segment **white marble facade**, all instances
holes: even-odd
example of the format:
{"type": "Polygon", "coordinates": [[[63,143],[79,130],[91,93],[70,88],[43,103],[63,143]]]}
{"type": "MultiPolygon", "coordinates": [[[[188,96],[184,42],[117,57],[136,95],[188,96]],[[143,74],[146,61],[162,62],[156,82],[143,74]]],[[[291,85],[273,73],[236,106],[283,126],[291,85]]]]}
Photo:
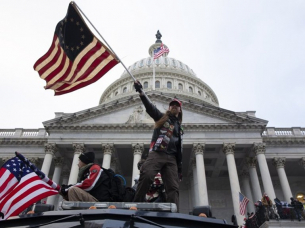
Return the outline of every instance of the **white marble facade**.
{"type": "MultiPolygon", "coordinates": [[[[183,180],[180,184],[180,212],[185,213],[191,212],[194,206],[211,205],[213,216],[230,221],[232,214],[238,215],[238,192],[240,191],[252,201],[248,206],[248,211],[254,211],[253,202],[261,198],[263,191],[273,198],[277,197],[284,201],[299,194],[305,194],[305,128],[296,127],[292,128],[282,128],[266,127],[268,121],[256,117],[254,111],[236,112],[219,108],[217,96],[209,86],[196,76],[189,66],[173,58],[162,56],[155,64],[155,74],[156,87],[153,91],[152,62],[152,57],[145,58],[133,64],[129,68],[136,78],[140,80],[148,96],[155,105],[162,111],[166,110],[171,99],[175,96],[182,101],[184,131],[183,170],[183,180]]],[[[128,184],[133,185],[133,179],[138,173],[136,165],[142,153],[148,150],[153,128],[153,121],[146,113],[141,101],[132,86],[134,81],[124,72],[121,78],[112,83],[102,94],[98,106],[74,113],[55,113],[54,119],[43,122],[44,128],[38,129],[0,129],[0,164],[4,162],[17,151],[29,158],[51,178],[61,183],[75,183],[78,171],[76,164],[80,153],[84,151],[95,151],[97,162],[107,168],[111,167],[126,178],[128,184]]],[[[48,203],[57,203],[58,197],[48,198],[48,203]]],[[[149,53],[155,47],[161,44],[157,43],[150,46],[149,53]]],[[[242,216],[237,216],[241,225],[242,216]]]]}

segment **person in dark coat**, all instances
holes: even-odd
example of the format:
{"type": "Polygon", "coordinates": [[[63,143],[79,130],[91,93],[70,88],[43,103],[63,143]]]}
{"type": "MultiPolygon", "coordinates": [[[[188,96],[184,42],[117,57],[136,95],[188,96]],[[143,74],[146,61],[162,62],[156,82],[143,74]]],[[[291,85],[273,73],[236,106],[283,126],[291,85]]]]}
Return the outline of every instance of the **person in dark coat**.
{"type": "Polygon", "coordinates": [[[303,204],[297,200],[296,201],[293,197],[289,198],[291,199],[291,205],[294,209],[296,216],[296,218],[300,221],[301,221],[303,206],[303,204]]]}
{"type": "Polygon", "coordinates": [[[256,210],[256,214],[255,214],[257,218],[257,222],[258,226],[260,226],[266,221],[265,212],[265,208],[261,201],[261,200],[257,201],[255,204],[256,210]]]}
{"type": "Polygon", "coordinates": [[[176,204],[178,210],[179,198],[179,180],[182,181],[182,140],[183,130],[181,126],[182,120],[182,104],[178,99],[174,99],[169,103],[169,107],[165,114],[160,112],[147,98],[142,90],[142,86],[139,81],[136,81],[134,85],[137,92],[140,92],[140,97],[146,109],[146,112],[152,117],[155,122],[155,125],[150,146],[148,157],[141,167],[139,181],[135,197],[134,202],[144,202],[144,198],[154,180],[155,176],[160,172],[163,180],[166,194],[166,201],[176,204]]]}

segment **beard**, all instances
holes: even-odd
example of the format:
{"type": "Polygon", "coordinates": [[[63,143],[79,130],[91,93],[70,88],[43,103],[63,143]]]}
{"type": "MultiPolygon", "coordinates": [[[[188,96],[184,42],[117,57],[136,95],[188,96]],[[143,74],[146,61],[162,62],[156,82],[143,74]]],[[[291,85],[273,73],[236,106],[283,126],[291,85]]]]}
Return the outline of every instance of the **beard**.
{"type": "Polygon", "coordinates": [[[176,108],[172,108],[170,111],[171,114],[174,115],[178,115],[179,113],[178,109],[176,108]]]}

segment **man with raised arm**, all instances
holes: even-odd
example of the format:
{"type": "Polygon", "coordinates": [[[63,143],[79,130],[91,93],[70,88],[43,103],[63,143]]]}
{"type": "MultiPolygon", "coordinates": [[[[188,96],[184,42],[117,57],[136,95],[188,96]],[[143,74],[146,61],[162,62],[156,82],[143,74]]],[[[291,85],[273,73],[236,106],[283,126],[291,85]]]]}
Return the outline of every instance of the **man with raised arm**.
{"type": "Polygon", "coordinates": [[[183,130],[181,126],[182,120],[182,104],[178,99],[174,99],[169,103],[169,107],[166,113],[161,113],[147,98],[142,90],[142,84],[137,80],[134,85],[137,92],[140,92],[140,97],[146,109],[146,112],[155,120],[155,125],[150,146],[148,157],[141,167],[140,172],[140,177],[134,201],[137,202],[143,202],[145,196],[148,191],[151,184],[152,184],[157,173],[160,172],[162,177],[167,197],[166,201],[176,204],[178,210],[179,202],[179,180],[182,181],[182,140],[183,130]]]}

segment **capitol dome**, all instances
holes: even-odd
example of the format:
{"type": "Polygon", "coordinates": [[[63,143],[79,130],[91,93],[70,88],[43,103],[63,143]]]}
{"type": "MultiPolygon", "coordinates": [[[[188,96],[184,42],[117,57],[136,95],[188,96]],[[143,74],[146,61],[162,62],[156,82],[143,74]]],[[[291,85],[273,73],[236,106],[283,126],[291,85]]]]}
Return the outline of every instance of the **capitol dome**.
{"type": "MultiPolygon", "coordinates": [[[[143,86],[144,90],[147,94],[154,93],[161,93],[166,94],[171,97],[176,97],[182,100],[193,101],[207,104],[219,107],[219,105],[217,97],[213,90],[204,82],[198,78],[191,68],[186,64],[174,58],[168,57],[168,53],[164,53],[160,58],[153,60],[153,51],[161,46],[162,42],[160,39],[162,37],[157,37],[157,41],[148,49],[149,56],[138,61],[128,67],[128,69],[134,77],[140,81],[143,86]],[[155,68],[155,81],[153,78],[153,68],[155,68]]],[[[126,70],[125,70],[119,79],[114,82],[105,90],[100,99],[99,104],[104,104],[115,101],[124,97],[132,96],[136,93],[133,87],[133,80],[126,70]]],[[[163,44],[166,49],[168,45],[163,44]]]]}

